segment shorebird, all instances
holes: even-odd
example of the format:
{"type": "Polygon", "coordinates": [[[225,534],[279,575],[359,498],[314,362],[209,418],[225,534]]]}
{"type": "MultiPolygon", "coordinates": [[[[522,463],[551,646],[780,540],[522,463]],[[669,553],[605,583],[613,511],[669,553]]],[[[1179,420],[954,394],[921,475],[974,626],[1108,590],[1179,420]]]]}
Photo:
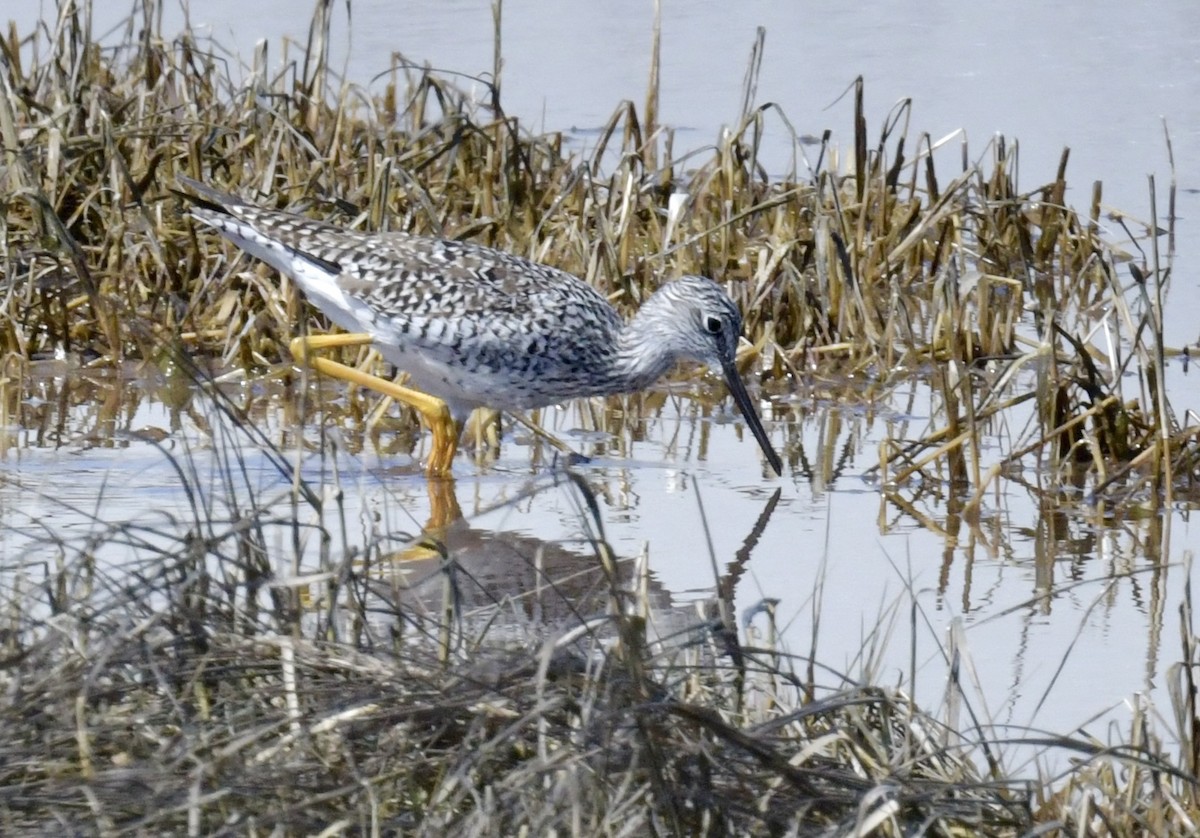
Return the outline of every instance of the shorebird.
{"type": "Polygon", "coordinates": [[[742,328],[742,316],[728,295],[711,278],[689,275],[663,284],[627,323],[598,290],[565,271],[477,244],[397,232],[367,233],[343,229],[288,212],[264,208],[181,175],[179,180],[193,204],[189,213],[246,251],[294,280],[311,303],[349,334],[303,337],[291,341],[292,355],[320,372],[374,389],[418,410],[432,431],[433,443],[426,471],[430,477],[448,477],[463,423],[476,406],[517,412],[578,398],[639,391],[652,385],[680,360],[692,359],[720,372],[771,468],[780,475],[783,468],[736,369],[735,352],[742,328]],[[410,376],[411,389],[313,354],[321,348],[373,344],[383,357],[410,376]]]}

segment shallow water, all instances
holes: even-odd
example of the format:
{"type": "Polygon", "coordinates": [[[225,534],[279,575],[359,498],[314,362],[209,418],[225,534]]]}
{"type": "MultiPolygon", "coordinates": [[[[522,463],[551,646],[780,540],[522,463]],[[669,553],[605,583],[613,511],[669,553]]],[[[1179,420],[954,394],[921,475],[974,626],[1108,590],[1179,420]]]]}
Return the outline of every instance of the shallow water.
{"type": "MultiPolygon", "coordinates": [[[[789,467],[783,480],[765,477],[754,442],[726,408],[715,421],[687,399],[662,398],[644,422],[614,436],[606,454],[582,470],[597,495],[607,536],[621,556],[646,555],[664,612],[712,594],[714,578],[734,575],[736,611],[747,613],[764,598],[778,598],[778,617],[791,651],[890,682],[913,678],[918,699],[934,709],[944,694],[950,638],[961,628],[968,697],[981,717],[1065,733],[1097,716],[1123,722],[1123,703],[1139,693],[1151,694],[1164,715],[1166,670],[1180,656],[1176,625],[1192,511],[1183,505],[1162,518],[1107,520],[1101,511],[1044,506],[1015,480],[1001,483],[974,526],[950,513],[938,486],[908,493],[903,507],[880,493],[873,471],[881,439],[923,427],[932,399],[919,380],[867,408],[815,386],[809,398],[767,420],[789,467]],[[744,563],[734,559],[762,516],[767,517],[744,563]]],[[[1026,0],[927,8],[918,16],[903,4],[668,3],[663,11],[662,120],[677,128],[675,149],[702,147],[739,114],[742,80],[756,24],[768,29],[757,101],[778,103],[801,134],[852,137],[850,100],[836,101],[858,73],[866,77],[867,108],[873,126],[896,101],[911,96],[913,132],[928,131],[935,140],[963,128],[971,160],[984,157],[993,131],[1020,139],[1022,188],[1032,190],[1052,178],[1064,144],[1073,149],[1067,176],[1079,205],[1087,202],[1093,179],[1105,181],[1105,203],[1145,219],[1149,214],[1146,173],[1158,174],[1160,217],[1169,180],[1162,117],[1173,137],[1182,218],[1167,320],[1168,342],[1178,345],[1195,340],[1200,259],[1200,32],[1191,0],[1135,8],[1112,0],[1089,4],[1043,4],[1026,0]]],[[[87,381],[85,375],[43,369],[18,399],[25,405],[0,434],[0,555],[9,569],[47,549],[47,533],[82,544],[100,521],[188,519],[191,501],[168,455],[190,453],[199,481],[219,496],[222,469],[216,458],[236,440],[262,493],[286,502],[288,483],[259,449],[238,437],[219,439],[220,420],[172,381],[87,381]],[[62,398],[73,387],[94,387],[86,398],[62,398]]],[[[545,3],[504,3],[503,100],[509,112],[546,129],[569,131],[583,150],[622,98],[643,101],[651,41],[652,5],[642,0],[573,5],[568,16],[547,13],[545,3]]],[[[523,557],[537,552],[536,542],[590,560],[581,538],[580,498],[508,432],[498,460],[477,468],[465,457],[456,464],[458,500],[470,529],[463,544],[507,537],[523,557]]],[[[391,54],[478,76],[492,69],[492,21],[489,0],[395,5],[377,0],[353,3],[353,22],[337,17],[335,61],[349,55],[347,74],[368,84],[391,54]]],[[[416,532],[430,515],[427,488],[406,459],[341,433],[336,473],[342,481],[348,544],[361,549],[384,534],[416,532]]],[[[291,3],[193,5],[192,21],[249,55],[257,38],[286,34],[302,42],[307,23],[291,3]]],[[[319,418],[302,421],[265,385],[231,386],[234,399],[255,404],[254,420],[312,479],[335,472],[320,454],[319,418]],[[318,452],[298,455],[294,445],[301,433],[318,452]]],[[[544,417],[547,427],[582,446],[595,431],[589,413],[575,406],[544,417]]],[[[772,114],[764,156],[774,172],[800,151],[772,114]]],[[[1179,412],[1197,407],[1196,386],[1172,363],[1167,392],[1179,412]]],[[[949,144],[938,166],[954,166],[962,141],[949,144]]],[[[113,561],[129,558],[133,548],[114,548],[113,561]]],[[[168,32],[183,19],[169,7],[168,32]]],[[[1125,241],[1121,226],[1110,223],[1108,234],[1125,241]]],[[[1088,728],[1103,739],[1106,729],[1094,722],[1088,728]]]]}
{"type": "MultiPolygon", "coordinates": [[[[1185,549],[1193,540],[1187,508],[1173,512],[1170,555],[1158,557],[1163,519],[1096,521],[1099,516],[1065,502],[1044,509],[1017,481],[1002,482],[973,526],[950,515],[939,485],[882,498],[874,473],[883,437],[920,434],[933,401],[918,381],[866,407],[820,398],[804,412],[777,410],[767,425],[789,468],[782,480],[765,476],[756,445],[736,420],[714,421],[701,404],[681,397],[634,399],[633,416],[612,438],[594,428],[594,413],[579,404],[549,412],[542,419],[559,437],[629,452],[628,458],[607,454],[576,470],[594,491],[605,534],[619,557],[646,561],[657,632],[667,636],[700,619],[693,607],[724,589],[741,620],[770,598],[789,650],[856,677],[912,683],[919,700],[935,710],[943,699],[951,637],[966,664],[967,702],[993,723],[1065,732],[1096,717],[1124,721],[1123,700],[1147,692],[1165,709],[1164,672],[1179,656],[1176,626],[1185,549]]],[[[404,601],[436,612],[442,589],[437,562],[412,561],[410,540],[432,516],[429,486],[409,457],[379,451],[390,439],[361,436],[337,413],[303,416],[280,389],[258,382],[222,388],[232,403],[248,407],[254,426],[313,485],[342,493],[319,514],[291,504],[291,484],[262,443],[250,440],[200,392],[181,399],[178,381],[79,372],[54,365],[29,382],[17,405],[5,390],[14,421],[0,433],[0,548],[6,579],[86,547],[109,574],[153,560],[153,549],[172,549],[154,534],[202,528],[251,495],[284,523],[269,529],[279,579],[321,576],[317,524],[333,534],[333,555],[377,556],[371,577],[386,588],[404,576],[404,601]],[[291,549],[290,521],[299,518],[305,533],[299,555],[291,549]],[[229,489],[233,453],[249,490],[229,489]],[[122,535],[130,521],[138,524],[136,538],[122,535]]],[[[523,430],[506,425],[498,457],[479,465],[463,454],[455,464],[454,494],[465,519],[440,535],[464,566],[463,605],[468,613],[503,601],[504,631],[519,633],[604,611],[604,598],[581,496],[558,468],[536,462],[523,430]]],[[[765,632],[765,617],[755,616],[747,640],[765,632]]]]}

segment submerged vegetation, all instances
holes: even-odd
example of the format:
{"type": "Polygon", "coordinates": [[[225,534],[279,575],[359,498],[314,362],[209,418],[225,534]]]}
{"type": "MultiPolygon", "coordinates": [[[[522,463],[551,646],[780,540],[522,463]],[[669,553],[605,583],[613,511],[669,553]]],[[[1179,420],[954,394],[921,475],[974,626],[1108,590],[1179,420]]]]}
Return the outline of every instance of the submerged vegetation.
{"type": "MultiPolygon", "coordinates": [[[[622,105],[582,160],[561,134],[532,135],[502,109],[498,88],[479,101],[448,79],[398,60],[378,92],[339,82],[328,64],[331,2],[318,3],[306,50],[282,64],[263,47],[248,66],[192,32],[163,36],[155,3],[141,4],[115,47],[92,40],[89,4],[64,2],[39,31],[0,38],[0,192],[3,196],[0,412],[20,422],[28,364],[59,354],[101,367],[183,368],[199,382],[234,370],[258,378],[288,370],[286,346],[307,309],[267,271],[186,219],[172,190],[179,174],[358,229],[399,229],[478,241],[574,271],[630,311],[666,276],[701,272],[724,282],[746,315],[745,370],[755,372],[781,426],[806,407],[790,395],[852,377],[878,392],[916,374],[930,380],[941,401],[929,426],[883,445],[878,474],[887,503],[908,510],[935,492],[961,521],[977,519],[996,484],[1037,463],[1045,498],[1086,498],[1101,514],[1166,505],[1192,492],[1198,464],[1194,427],[1180,425],[1163,393],[1162,295],[1169,280],[1169,253],[1159,253],[1158,218],[1133,231],[1138,256],[1123,255],[1101,236],[1100,186],[1085,216],[1065,205],[1066,157],[1054,183],[1018,192],[1015,148],[1000,139],[947,174],[929,136],[909,137],[907,103],[872,133],[857,84],[852,149],[794,138],[803,167],[767,173],[756,152],[776,109],[748,103],[738,125],[711,149],[677,158],[671,131],[659,125],[653,72],[645,106],[622,105]],[[980,442],[1016,409],[1032,417],[999,464],[985,465],[980,442]]],[[[920,712],[900,691],[814,677],[812,662],[742,640],[727,601],[681,636],[656,636],[643,571],[610,555],[586,484],[573,486],[598,580],[575,628],[514,645],[490,618],[466,619],[452,607],[464,582],[446,572],[447,608],[418,607],[385,582],[386,543],[329,556],[329,531],[346,525],[321,489],[299,480],[290,518],[255,492],[233,453],[216,487],[198,478],[184,453],[177,464],[195,518],[154,527],[105,526],[83,544],[54,539],[56,563],[2,570],[0,820],[6,830],[319,831],[628,834],[857,833],[1014,834],[1057,827],[1079,834],[1192,834],[1197,816],[1195,690],[1188,665],[1178,675],[1178,756],[1156,741],[1149,710],[1139,707],[1128,745],[1114,748],[1066,737],[1055,742],[1089,758],[1053,785],[1033,786],[1006,776],[983,729],[973,738],[920,712]],[[321,571],[299,583],[277,578],[279,543],[298,545],[314,531],[323,546],[321,571]],[[98,543],[120,543],[138,556],[125,579],[97,569],[98,543]]],[[[214,440],[238,414],[210,387],[214,440]]],[[[453,566],[450,536],[431,545],[453,566]]],[[[1192,660],[1190,613],[1184,618],[1185,660],[1192,660]]],[[[542,561],[544,547],[524,546],[521,559],[542,561]]],[[[784,455],[802,471],[802,451],[784,455]]]]}

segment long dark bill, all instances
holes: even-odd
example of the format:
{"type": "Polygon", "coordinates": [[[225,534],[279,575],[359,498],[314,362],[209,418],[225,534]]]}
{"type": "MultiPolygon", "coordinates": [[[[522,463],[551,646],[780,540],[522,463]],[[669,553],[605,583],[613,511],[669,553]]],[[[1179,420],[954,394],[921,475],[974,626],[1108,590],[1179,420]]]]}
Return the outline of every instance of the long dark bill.
{"type": "Polygon", "coordinates": [[[771,445],[766,432],[747,392],[736,367],[731,361],[723,365],[724,377],[729,390],[752,433],[776,475],[782,476],[783,465],[780,457],[771,445]]]}

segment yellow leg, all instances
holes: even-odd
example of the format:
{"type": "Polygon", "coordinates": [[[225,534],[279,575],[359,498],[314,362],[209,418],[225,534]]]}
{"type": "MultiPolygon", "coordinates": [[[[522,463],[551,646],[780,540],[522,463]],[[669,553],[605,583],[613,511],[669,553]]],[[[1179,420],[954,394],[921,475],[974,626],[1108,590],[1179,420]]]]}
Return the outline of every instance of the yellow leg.
{"type": "Polygon", "coordinates": [[[325,348],[370,345],[373,341],[370,335],[358,333],[298,337],[291,342],[290,349],[297,362],[308,366],[321,373],[372,389],[414,408],[425,420],[433,434],[432,450],[426,466],[427,477],[435,478],[449,477],[458,442],[459,428],[445,403],[436,397],[402,386],[332,360],[315,356],[315,352],[325,348]]]}

